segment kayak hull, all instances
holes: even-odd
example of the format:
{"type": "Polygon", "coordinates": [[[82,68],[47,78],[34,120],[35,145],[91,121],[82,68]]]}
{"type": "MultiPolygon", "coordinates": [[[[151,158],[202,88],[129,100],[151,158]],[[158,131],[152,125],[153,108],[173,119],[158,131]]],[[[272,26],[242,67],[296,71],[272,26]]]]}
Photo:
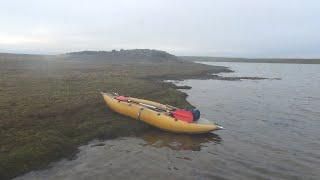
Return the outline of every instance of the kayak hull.
{"type": "MultiPolygon", "coordinates": [[[[208,124],[188,123],[184,121],[179,120],[167,115],[165,112],[158,112],[151,109],[145,107],[139,104],[125,101],[120,101],[114,98],[115,96],[111,94],[106,93],[102,93],[104,99],[108,107],[114,111],[120,114],[136,119],[140,120],[150,125],[166,131],[177,133],[198,134],[211,132],[212,131],[221,129],[220,126],[213,124],[208,124]]],[[[159,105],[166,106],[159,103],[154,102],[135,98],[135,100],[145,102],[151,102],[159,105]]]]}

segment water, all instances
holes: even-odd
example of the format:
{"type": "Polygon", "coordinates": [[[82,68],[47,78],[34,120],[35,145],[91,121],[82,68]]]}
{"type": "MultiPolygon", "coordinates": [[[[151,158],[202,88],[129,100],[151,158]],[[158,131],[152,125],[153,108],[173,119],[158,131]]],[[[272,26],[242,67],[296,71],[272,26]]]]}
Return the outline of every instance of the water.
{"type": "Polygon", "coordinates": [[[101,142],[93,141],[86,145],[79,147],[80,151],[73,160],[62,160],[52,164],[49,169],[31,172],[17,179],[320,179],[320,65],[280,64],[232,63],[206,63],[214,65],[220,65],[229,67],[236,72],[219,74],[225,76],[254,76],[272,78],[281,78],[281,80],[251,80],[233,81],[211,80],[188,80],[176,83],[191,86],[192,90],[185,90],[189,95],[188,100],[200,109],[203,117],[214,121],[224,126],[226,130],[218,131],[212,134],[194,136],[173,134],[151,129],[131,137],[125,137],[101,142]]]}

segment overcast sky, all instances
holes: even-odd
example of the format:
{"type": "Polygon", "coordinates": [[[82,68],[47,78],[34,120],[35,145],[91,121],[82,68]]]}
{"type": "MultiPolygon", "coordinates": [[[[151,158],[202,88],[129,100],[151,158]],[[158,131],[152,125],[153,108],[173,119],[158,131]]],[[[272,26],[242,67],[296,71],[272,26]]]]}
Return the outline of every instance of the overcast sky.
{"type": "Polygon", "coordinates": [[[164,50],[177,55],[231,56],[246,57],[298,57],[311,58],[320,57],[320,0],[314,0],[108,0],[30,0],[26,1],[16,0],[0,0],[0,52],[37,53],[51,54],[83,50],[101,50],[143,48],[157,49],[164,50]]]}

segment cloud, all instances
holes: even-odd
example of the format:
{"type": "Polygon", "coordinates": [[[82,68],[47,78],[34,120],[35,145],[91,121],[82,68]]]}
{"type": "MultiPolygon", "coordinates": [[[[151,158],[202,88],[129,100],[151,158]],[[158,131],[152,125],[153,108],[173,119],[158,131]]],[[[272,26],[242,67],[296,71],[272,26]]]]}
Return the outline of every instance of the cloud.
{"type": "Polygon", "coordinates": [[[24,1],[10,0],[2,2],[0,9],[0,20],[1,24],[0,39],[0,49],[20,52],[61,53],[67,51],[88,50],[108,50],[116,48],[148,48],[165,50],[180,55],[240,56],[245,57],[272,57],[276,56],[283,57],[320,57],[320,37],[319,33],[320,27],[320,13],[318,9],[320,2],[315,0],[302,1],[298,0],[220,0],[141,0],[137,1],[131,0],[71,0],[67,1],[59,0],[36,0],[24,1]]]}

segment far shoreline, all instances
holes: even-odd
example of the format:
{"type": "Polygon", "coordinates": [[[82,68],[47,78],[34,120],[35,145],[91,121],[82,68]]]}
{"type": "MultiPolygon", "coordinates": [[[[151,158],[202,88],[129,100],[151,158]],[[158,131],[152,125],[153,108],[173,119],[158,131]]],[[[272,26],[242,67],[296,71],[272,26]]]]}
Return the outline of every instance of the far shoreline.
{"type": "Polygon", "coordinates": [[[320,58],[318,59],[290,58],[244,58],[224,57],[216,57],[198,56],[179,56],[179,58],[185,61],[190,61],[194,62],[198,61],[207,62],[227,62],[246,63],[268,63],[287,64],[320,64],[320,58]]]}

